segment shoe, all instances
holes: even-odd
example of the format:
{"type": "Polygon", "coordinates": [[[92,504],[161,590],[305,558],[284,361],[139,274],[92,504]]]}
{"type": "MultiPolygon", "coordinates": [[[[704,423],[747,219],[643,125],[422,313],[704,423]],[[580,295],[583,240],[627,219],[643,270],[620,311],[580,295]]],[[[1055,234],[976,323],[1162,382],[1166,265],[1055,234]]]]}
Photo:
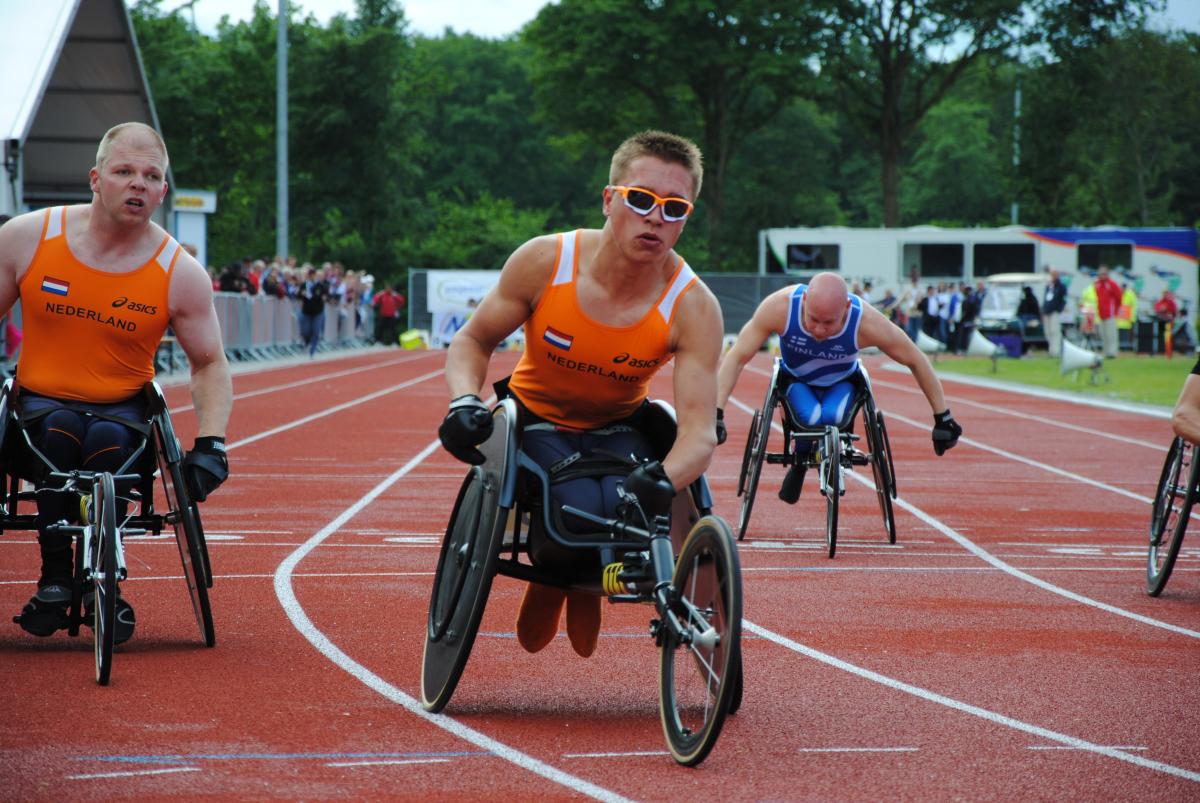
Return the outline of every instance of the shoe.
{"type": "Polygon", "coordinates": [[[71,597],[70,583],[51,582],[39,587],[37,592],[24,607],[20,615],[13,618],[26,632],[39,637],[48,637],[58,630],[68,628],[68,613],[71,597]]]}
{"type": "MultiPolygon", "coordinates": [[[[114,644],[120,644],[129,640],[134,633],[136,622],[134,611],[132,607],[119,593],[115,605],[115,622],[113,634],[114,644]]],[[[94,616],[92,608],[94,601],[94,592],[86,592],[83,597],[85,616],[83,623],[89,627],[93,626],[94,616]]]]}
{"type": "Polygon", "coordinates": [[[568,636],[573,648],[578,655],[585,658],[590,657],[596,649],[601,623],[601,597],[594,594],[572,591],[566,596],[567,630],[568,636]]]}
{"type": "Polygon", "coordinates": [[[781,485],[778,495],[781,500],[789,504],[795,504],[800,497],[802,486],[808,467],[804,465],[793,464],[789,468],[781,485]]]}
{"type": "Polygon", "coordinates": [[[556,636],[566,597],[566,590],[531,582],[527,587],[522,598],[516,625],[517,640],[526,651],[534,654],[546,647],[556,636]]]}

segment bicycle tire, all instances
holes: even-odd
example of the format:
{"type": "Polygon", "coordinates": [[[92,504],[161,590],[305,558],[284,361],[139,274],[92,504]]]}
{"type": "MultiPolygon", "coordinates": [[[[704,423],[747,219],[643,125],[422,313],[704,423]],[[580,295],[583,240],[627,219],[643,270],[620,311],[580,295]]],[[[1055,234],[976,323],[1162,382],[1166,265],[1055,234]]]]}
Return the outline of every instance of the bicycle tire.
{"type": "Polygon", "coordinates": [[[88,524],[91,529],[89,545],[90,549],[91,567],[93,632],[96,678],[98,685],[109,685],[112,667],[116,621],[116,602],[118,591],[117,540],[117,501],[113,476],[106,472],[99,475],[94,483],[88,524]]]}
{"type": "Polygon", "coordinates": [[[1168,581],[1179,553],[1200,483],[1200,447],[1187,443],[1180,437],[1176,437],[1171,444],[1161,474],[1152,510],[1149,539],[1146,586],[1148,595],[1155,597],[1160,595],[1168,581]]]}
{"type": "Polygon", "coordinates": [[[679,639],[666,624],[660,631],[660,717],[671,756],[683,766],[695,766],[705,759],[715,744],[740,684],[740,650],[742,603],[740,565],[732,532],[722,518],[706,515],[695,524],[685,540],[673,574],[672,609],[690,633],[705,634],[707,638],[679,639]]]}

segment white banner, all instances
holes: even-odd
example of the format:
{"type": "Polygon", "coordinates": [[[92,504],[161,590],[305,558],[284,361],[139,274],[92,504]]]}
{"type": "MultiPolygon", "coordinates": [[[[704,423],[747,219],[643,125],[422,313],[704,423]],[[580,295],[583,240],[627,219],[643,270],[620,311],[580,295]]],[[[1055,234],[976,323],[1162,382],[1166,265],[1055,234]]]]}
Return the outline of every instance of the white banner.
{"type": "Polygon", "coordinates": [[[473,309],[499,280],[500,271],[464,270],[432,270],[427,272],[427,308],[431,313],[456,311],[461,312],[473,309]]]}

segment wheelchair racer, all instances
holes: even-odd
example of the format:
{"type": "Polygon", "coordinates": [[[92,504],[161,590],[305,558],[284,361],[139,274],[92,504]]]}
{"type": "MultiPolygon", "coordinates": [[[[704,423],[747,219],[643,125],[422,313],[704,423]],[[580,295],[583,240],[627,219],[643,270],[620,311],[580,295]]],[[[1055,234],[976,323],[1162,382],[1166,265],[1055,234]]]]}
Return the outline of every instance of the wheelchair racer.
{"type": "MultiPolygon", "coordinates": [[[[25,340],[16,372],[18,412],[34,443],[59,470],[115,471],[145,437],[147,414],[142,387],[155,376],[154,357],[163,333],[170,325],[191,366],[191,391],[198,419],[198,437],[182,468],[192,500],[202,501],[228,477],[224,435],[232,404],[231,377],[212,300],[211,282],[202,266],[151,218],[167,194],[168,153],[159,133],[140,122],[116,125],[102,137],[90,175],[91,203],[40,210],[19,216],[0,227],[0,312],[21,300],[25,340]]],[[[37,591],[16,620],[25,631],[46,637],[66,627],[73,573],[71,535],[54,531],[54,523],[78,520],[78,496],[53,491],[42,481],[37,488],[37,525],[42,567],[37,591]]],[[[118,597],[114,640],[119,643],[131,638],[136,621],[130,602],[118,597]]]]}
{"type": "MultiPolygon", "coordinates": [[[[743,369],[772,334],[778,334],[782,369],[793,381],[788,384],[783,399],[795,419],[810,428],[839,424],[854,401],[858,351],[873,346],[910,370],[934,412],[933,447],[939,457],[956,444],[963,430],[947,408],[941,383],[924,355],[904,332],[873,307],[848,292],[844,279],[834,273],[819,273],[807,284],[792,285],[771,293],[760,304],[721,361],[718,377],[717,437],[720,444],[726,438],[723,410],[743,369]]],[[[807,468],[803,463],[811,444],[803,440],[797,442],[797,461],[788,469],[779,492],[779,498],[792,505],[798,500],[807,468]]]]}
{"type": "MultiPolygon", "coordinates": [[[[676,492],[696,480],[709,465],[715,445],[716,372],[724,326],[716,298],[674,250],[699,192],[702,178],[701,153],[691,141],[664,132],[646,131],[627,139],[612,155],[608,185],[601,191],[605,227],[537,237],[521,245],[506,262],[497,283],[451,342],[445,367],[452,402],[438,433],[444,447],[459,460],[477,464],[485,460],[476,447],[490,436],[493,420],[480,396],[492,353],[500,342],[523,324],[526,347],[507,387],[522,408],[522,450],[550,473],[552,500],[607,517],[615,515],[618,482],[635,495],[648,516],[668,514],[676,492]],[[651,377],[673,358],[677,434],[661,462],[654,460],[655,448],[641,424],[651,377]],[[597,471],[578,470],[590,463],[597,471]]],[[[529,652],[541,651],[555,636],[565,604],[569,641],[580,656],[593,654],[601,624],[600,597],[531,583],[524,592],[516,626],[518,642],[529,652]]],[[[529,536],[536,563],[535,530],[529,536]]],[[[560,558],[547,549],[548,564],[560,558]]]]}

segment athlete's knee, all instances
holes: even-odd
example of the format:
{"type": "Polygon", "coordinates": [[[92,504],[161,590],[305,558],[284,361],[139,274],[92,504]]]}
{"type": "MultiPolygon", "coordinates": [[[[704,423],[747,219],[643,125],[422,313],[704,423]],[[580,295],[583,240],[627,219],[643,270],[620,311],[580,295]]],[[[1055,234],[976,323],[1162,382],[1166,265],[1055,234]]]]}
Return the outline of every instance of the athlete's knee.
{"type": "Polygon", "coordinates": [[[84,427],[81,417],[75,412],[64,409],[57,409],[46,415],[42,420],[38,445],[57,468],[64,470],[75,468],[81,458],[84,427]]]}
{"type": "Polygon", "coordinates": [[[132,450],[134,434],[127,426],[111,421],[97,421],[89,429],[82,443],[83,468],[95,471],[114,471],[127,459],[132,450]]]}

